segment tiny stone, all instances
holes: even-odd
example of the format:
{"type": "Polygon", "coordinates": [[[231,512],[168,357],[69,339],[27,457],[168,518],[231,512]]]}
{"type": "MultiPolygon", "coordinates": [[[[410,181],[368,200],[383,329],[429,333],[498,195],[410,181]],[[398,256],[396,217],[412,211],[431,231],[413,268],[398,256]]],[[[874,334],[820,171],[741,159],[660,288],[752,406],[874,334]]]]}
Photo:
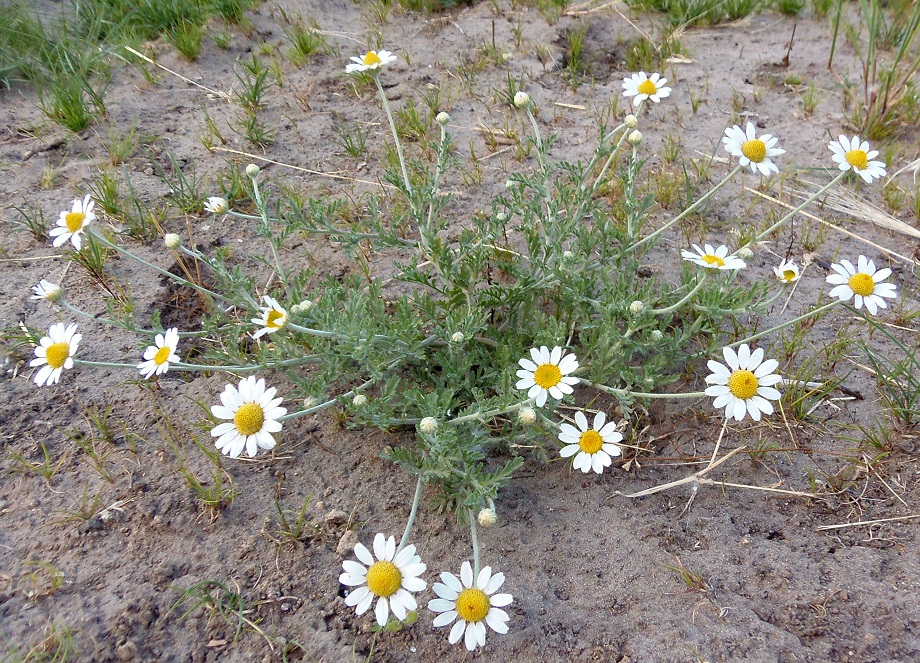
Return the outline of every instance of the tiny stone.
{"type": "Polygon", "coordinates": [[[347,530],[340,539],[336,548],[336,553],[341,557],[348,556],[353,551],[355,546],[359,541],[358,537],[355,531],[351,530],[347,530]]]}
{"type": "Polygon", "coordinates": [[[130,661],[137,658],[137,647],[132,641],[128,641],[117,647],[116,652],[118,659],[122,661],[130,661]]]}
{"type": "Polygon", "coordinates": [[[325,521],[327,524],[334,525],[342,524],[348,521],[348,514],[342,510],[334,509],[325,515],[325,521]]]}

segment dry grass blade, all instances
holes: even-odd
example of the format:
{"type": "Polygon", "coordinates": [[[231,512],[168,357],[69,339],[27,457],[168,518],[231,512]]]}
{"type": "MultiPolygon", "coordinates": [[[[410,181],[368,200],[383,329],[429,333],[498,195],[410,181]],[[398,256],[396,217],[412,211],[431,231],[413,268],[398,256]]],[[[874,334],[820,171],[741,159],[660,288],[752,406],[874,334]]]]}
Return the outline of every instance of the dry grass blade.
{"type": "Polygon", "coordinates": [[[872,525],[890,522],[894,522],[910,520],[920,518],[920,514],[914,514],[912,515],[863,521],[833,525],[820,526],[816,528],[819,531],[833,530],[837,529],[860,526],[867,525],[872,525]]]}
{"type": "MultiPolygon", "coordinates": [[[[824,205],[831,209],[859,220],[868,221],[878,226],[916,238],[920,238],[920,231],[888,214],[870,203],[857,197],[846,189],[836,188],[826,193],[824,205]]],[[[793,194],[803,199],[805,199],[821,186],[803,180],[806,189],[802,190],[793,190],[793,194]]]]}

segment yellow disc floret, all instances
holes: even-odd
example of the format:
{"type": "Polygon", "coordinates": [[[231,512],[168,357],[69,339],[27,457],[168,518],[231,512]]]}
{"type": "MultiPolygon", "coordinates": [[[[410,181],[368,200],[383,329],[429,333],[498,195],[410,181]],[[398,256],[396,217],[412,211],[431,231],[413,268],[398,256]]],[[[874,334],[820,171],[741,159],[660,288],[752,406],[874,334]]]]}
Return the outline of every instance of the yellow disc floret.
{"type": "Polygon", "coordinates": [[[266,321],[266,327],[273,329],[279,329],[285,325],[285,314],[275,309],[271,309],[268,313],[266,321]]]}
{"type": "Polygon", "coordinates": [[[875,285],[872,276],[864,273],[857,273],[849,278],[848,285],[855,294],[866,297],[874,293],[875,285]]]}
{"type": "Polygon", "coordinates": [[[78,231],[82,228],[86,215],[80,212],[68,212],[65,217],[65,222],[67,229],[70,233],[74,233],[78,231]]]}
{"type": "Polygon", "coordinates": [[[579,440],[579,445],[582,451],[589,454],[593,454],[598,452],[602,448],[603,440],[601,436],[597,431],[592,429],[582,433],[579,440]]]}
{"type": "Polygon", "coordinates": [[[239,407],[234,416],[234,424],[241,435],[248,436],[253,435],[257,433],[261,430],[265,420],[264,412],[261,406],[256,403],[246,403],[239,407]]]}
{"type": "Polygon", "coordinates": [[[657,88],[655,84],[650,80],[646,80],[637,86],[637,90],[639,94],[649,95],[650,96],[656,94],[657,88]]]}
{"type": "Polygon", "coordinates": [[[53,369],[57,369],[63,367],[70,354],[70,344],[67,342],[61,342],[50,345],[46,350],[46,359],[48,363],[53,369]]]}
{"type": "Polygon", "coordinates": [[[158,349],[153,359],[154,363],[159,366],[166,363],[171,353],[170,347],[166,346],[158,349]]]}
{"type": "Polygon", "coordinates": [[[456,601],[456,610],[460,618],[468,622],[479,622],[483,620],[489,612],[490,606],[490,602],[488,596],[481,590],[474,588],[469,588],[462,591],[456,601]]]}
{"type": "Polygon", "coordinates": [[[543,364],[538,366],[534,373],[534,382],[543,389],[548,389],[558,384],[562,380],[562,375],[559,367],[555,364],[543,364]]]}
{"type": "Polygon", "coordinates": [[[382,61],[376,53],[372,51],[366,53],[363,59],[363,64],[366,66],[371,66],[378,65],[382,63],[382,61]]]}
{"type": "Polygon", "coordinates": [[[733,371],[728,381],[728,386],[729,390],[735,397],[743,400],[747,400],[755,395],[759,386],[758,381],[753,372],[741,369],[733,371]]]}
{"type": "Polygon", "coordinates": [[[797,275],[795,271],[790,269],[782,271],[782,279],[787,282],[791,282],[794,281],[797,275]]]}
{"type": "Polygon", "coordinates": [[[368,589],[377,596],[386,598],[392,595],[400,588],[402,580],[402,575],[397,567],[391,562],[382,560],[375,563],[368,569],[367,578],[368,589]]]}
{"type": "Polygon", "coordinates": [[[717,256],[711,254],[707,254],[702,256],[702,261],[710,266],[714,266],[721,267],[725,265],[725,261],[721,258],[717,256]]]}
{"type": "Polygon", "coordinates": [[[751,161],[755,163],[759,163],[763,162],[767,155],[767,147],[763,140],[755,139],[751,139],[742,144],[741,149],[742,153],[751,161]]]}
{"type": "Polygon", "coordinates": [[[853,167],[860,170],[866,169],[868,165],[868,157],[865,151],[859,149],[855,149],[847,152],[845,155],[845,160],[853,167]]]}

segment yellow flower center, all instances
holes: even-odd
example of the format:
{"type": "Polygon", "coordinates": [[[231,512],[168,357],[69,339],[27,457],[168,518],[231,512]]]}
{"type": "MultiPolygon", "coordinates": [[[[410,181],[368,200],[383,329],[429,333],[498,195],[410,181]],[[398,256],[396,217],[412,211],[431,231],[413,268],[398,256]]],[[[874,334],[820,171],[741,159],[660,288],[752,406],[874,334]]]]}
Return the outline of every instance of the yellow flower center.
{"type": "Polygon", "coordinates": [[[59,342],[48,347],[46,351],[46,359],[48,363],[52,368],[57,369],[63,367],[70,354],[70,344],[67,342],[59,342]]]}
{"type": "Polygon", "coordinates": [[[603,440],[601,436],[597,431],[592,429],[582,433],[579,440],[579,445],[582,451],[589,454],[595,454],[602,448],[603,440]]]}
{"type": "Polygon", "coordinates": [[[270,329],[279,329],[284,326],[285,320],[284,321],[285,314],[277,310],[273,309],[268,312],[266,323],[266,327],[270,329]]]}
{"type": "Polygon", "coordinates": [[[562,375],[559,367],[555,364],[548,363],[538,366],[534,373],[534,380],[537,385],[544,389],[548,389],[556,385],[561,381],[562,375]]]}
{"type": "Polygon", "coordinates": [[[159,348],[153,359],[154,363],[159,366],[166,363],[171,353],[171,348],[167,346],[159,348]]]}
{"type": "Polygon", "coordinates": [[[787,282],[791,282],[795,280],[796,276],[796,272],[790,269],[782,271],[782,279],[787,282]]]}
{"type": "Polygon", "coordinates": [[[874,293],[875,286],[874,281],[870,275],[862,273],[857,273],[849,278],[848,285],[855,294],[866,297],[874,293]]]}
{"type": "Polygon", "coordinates": [[[759,163],[763,162],[767,155],[767,150],[766,145],[762,140],[756,139],[746,141],[741,147],[741,150],[745,157],[755,163],[759,163]]]}
{"type": "Polygon", "coordinates": [[[385,598],[390,596],[396,592],[401,586],[402,576],[399,570],[392,562],[386,561],[378,561],[368,569],[367,580],[369,590],[376,595],[385,598]]]}
{"type": "Polygon", "coordinates": [[[861,170],[867,168],[868,164],[868,158],[865,151],[858,149],[849,151],[845,155],[845,160],[853,167],[861,170]]]}
{"type": "Polygon", "coordinates": [[[483,620],[489,612],[490,604],[488,596],[481,590],[474,588],[470,588],[462,591],[456,601],[456,610],[460,618],[468,622],[478,622],[483,620]]]}
{"type": "Polygon", "coordinates": [[[743,400],[747,400],[755,395],[758,388],[758,381],[753,372],[746,370],[735,370],[729,378],[728,385],[729,390],[735,397],[743,400]]]}
{"type": "Polygon", "coordinates": [[[70,233],[74,233],[80,230],[86,217],[85,214],[78,212],[68,212],[65,217],[65,223],[67,228],[70,233]]]}
{"type": "Polygon", "coordinates": [[[245,436],[253,435],[261,430],[265,419],[264,412],[261,406],[256,403],[246,403],[238,408],[234,416],[234,423],[239,433],[245,436]]]}
{"type": "Polygon", "coordinates": [[[372,51],[368,51],[363,59],[363,64],[366,66],[371,66],[378,65],[382,63],[382,61],[376,53],[372,51]]]}
{"type": "Polygon", "coordinates": [[[709,266],[721,267],[725,265],[725,261],[721,258],[715,255],[710,254],[702,255],[702,261],[709,266]]]}
{"type": "Polygon", "coordinates": [[[657,88],[655,84],[650,80],[646,80],[637,86],[637,90],[639,94],[649,95],[650,96],[656,94],[657,88]]]}

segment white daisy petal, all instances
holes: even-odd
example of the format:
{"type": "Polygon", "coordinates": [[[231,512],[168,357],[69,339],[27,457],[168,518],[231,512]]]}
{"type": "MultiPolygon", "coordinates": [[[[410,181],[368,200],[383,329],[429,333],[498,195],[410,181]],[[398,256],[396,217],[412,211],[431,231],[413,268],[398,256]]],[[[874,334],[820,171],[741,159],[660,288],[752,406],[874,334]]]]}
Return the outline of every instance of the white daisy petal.
{"type": "Polygon", "coordinates": [[[741,422],[748,413],[754,421],[759,421],[762,414],[772,414],[774,410],[770,400],[778,400],[781,396],[779,392],[768,385],[773,385],[781,382],[781,377],[773,372],[778,366],[778,361],[771,359],[763,361],[764,352],[760,349],[752,350],[747,344],[742,344],[736,352],[728,347],[723,348],[723,356],[727,363],[728,367],[712,360],[708,363],[713,373],[705,379],[710,386],[705,389],[705,394],[713,398],[713,408],[724,409],[724,416],[741,422]]]}

